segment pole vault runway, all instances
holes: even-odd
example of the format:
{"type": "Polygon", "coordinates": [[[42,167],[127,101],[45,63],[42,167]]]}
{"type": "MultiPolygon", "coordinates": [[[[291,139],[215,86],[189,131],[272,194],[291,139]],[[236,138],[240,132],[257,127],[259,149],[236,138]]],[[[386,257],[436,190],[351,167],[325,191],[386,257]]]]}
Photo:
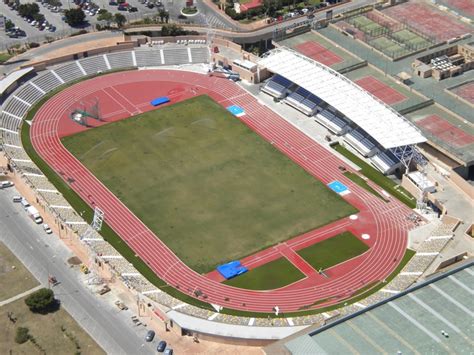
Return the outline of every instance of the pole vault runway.
{"type": "MultiPolygon", "coordinates": [[[[257,99],[233,82],[224,79],[191,72],[174,70],[143,70],[109,74],[85,81],[67,88],[49,100],[38,110],[30,130],[31,139],[36,152],[93,208],[98,205],[105,213],[105,221],[156,274],[170,285],[195,298],[193,290],[198,289],[208,297],[202,301],[234,309],[258,312],[272,312],[272,308],[277,305],[282,312],[298,311],[301,307],[322,299],[332,299],[327,303],[317,304],[316,308],[339,302],[371,282],[383,280],[394,270],[404,255],[407,244],[407,232],[413,226],[406,217],[413,212],[394,198],[387,203],[361,188],[343,175],[339,167],[344,165],[348,171],[353,171],[330,152],[290,124],[269,108],[260,104],[257,99]],[[239,119],[319,180],[326,184],[337,179],[352,191],[342,197],[361,211],[357,220],[343,219],[330,226],[326,226],[287,241],[283,246],[270,248],[247,259],[248,263],[255,266],[270,260],[279,252],[288,254],[331,236],[339,230],[350,230],[359,238],[364,233],[370,235],[370,239],[365,241],[371,248],[359,257],[340,264],[329,271],[331,277],[320,282],[316,279],[312,282],[305,278],[287,287],[266,291],[245,290],[224,285],[205,275],[198,274],[189,268],[117,198],[76,159],[61,143],[60,138],[87,129],[75,123],[68,117],[76,101],[98,98],[102,115],[109,122],[129,117],[131,113],[135,114],[153,109],[148,103],[150,98],[165,95],[169,96],[173,103],[201,94],[206,94],[223,106],[237,105],[243,108],[246,114],[239,119]]],[[[95,120],[94,125],[104,124],[95,120]]]]}

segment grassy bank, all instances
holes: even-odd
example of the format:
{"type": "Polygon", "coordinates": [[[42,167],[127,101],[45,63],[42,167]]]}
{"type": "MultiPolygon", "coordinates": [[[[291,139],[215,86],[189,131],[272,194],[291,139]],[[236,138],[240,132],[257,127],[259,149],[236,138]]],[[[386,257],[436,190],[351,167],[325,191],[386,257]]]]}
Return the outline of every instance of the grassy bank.
{"type": "Polygon", "coordinates": [[[337,144],[331,147],[354,163],[361,168],[361,173],[369,179],[381,187],[386,191],[406,205],[411,208],[416,208],[416,199],[410,193],[377,170],[361,159],[345,148],[339,144],[337,144]]]}

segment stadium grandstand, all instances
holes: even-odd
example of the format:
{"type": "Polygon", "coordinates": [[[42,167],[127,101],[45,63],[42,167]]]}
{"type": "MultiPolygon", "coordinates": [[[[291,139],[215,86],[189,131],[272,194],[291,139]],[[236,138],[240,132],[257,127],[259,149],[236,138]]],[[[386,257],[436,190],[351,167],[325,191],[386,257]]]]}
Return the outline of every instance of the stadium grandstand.
{"type": "Polygon", "coordinates": [[[326,66],[294,51],[285,47],[280,47],[266,53],[258,63],[274,74],[262,87],[262,91],[284,102],[309,116],[328,129],[332,133],[343,138],[345,142],[365,157],[379,170],[385,174],[391,174],[398,168],[407,168],[416,153],[416,144],[423,143],[426,139],[414,125],[394,110],[348,79],[326,66]]]}
{"type": "Polygon", "coordinates": [[[271,345],[264,349],[267,354],[339,354],[362,353],[368,354],[383,353],[401,354],[412,353],[468,353],[472,348],[473,329],[472,325],[473,305],[472,301],[474,276],[474,264],[472,260],[455,268],[438,274],[425,281],[382,301],[362,309],[355,313],[327,324],[321,327],[312,327],[271,345]]]}

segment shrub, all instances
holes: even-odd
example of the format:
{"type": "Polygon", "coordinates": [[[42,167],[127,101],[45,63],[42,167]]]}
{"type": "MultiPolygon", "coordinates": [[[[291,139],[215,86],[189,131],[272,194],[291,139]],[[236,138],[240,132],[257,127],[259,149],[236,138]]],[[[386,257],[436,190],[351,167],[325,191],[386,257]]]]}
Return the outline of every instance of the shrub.
{"type": "Polygon", "coordinates": [[[32,312],[46,312],[51,309],[51,307],[55,305],[56,301],[54,298],[54,294],[52,290],[47,288],[43,288],[33,293],[24,300],[26,304],[32,312]]]}
{"type": "Polygon", "coordinates": [[[16,333],[15,338],[15,342],[19,344],[22,344],[26,342],[30,339],[29,330],[28,328],[24,327],[18,327],[16,333]]]}
{"type": "Polygon", "coordinates": [[[40,44],[35,42],[30,42],[28,46],[31,48],[36,48],[40,46],[40,44]]]}
{"type": "Polygon", "coordinates": [[[86,30],[80,30],[80,31],[72,33],[70,36],[71,37],[72,37],[88,33],[88,31],[86,30]]]}

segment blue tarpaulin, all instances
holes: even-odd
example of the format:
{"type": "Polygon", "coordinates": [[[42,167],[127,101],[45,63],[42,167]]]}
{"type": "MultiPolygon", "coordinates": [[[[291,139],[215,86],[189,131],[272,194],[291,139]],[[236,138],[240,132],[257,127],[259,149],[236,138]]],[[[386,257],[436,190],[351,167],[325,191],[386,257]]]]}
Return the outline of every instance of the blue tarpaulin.
{"type": "Polygon", "coordinates": [[[156,98],[149,103],[154,106],[158,106],[162,104],[170,102],[170,99],[168,97],[164,96],[162,97],[160,97],[156,98]]]}
{"type": "Polygon", "coordinates": [[[248,269],[242,266],[240,261],[233,261],[226,264],[221,265],[217,267],[217,271],[224,277],[227,279],[230,279],[234,277],[244,273],[248,271],[248,269]]]}
{"type": "Polygon", "coordinates": [[[328,187],[335,192],[341,195],[344,195],[350,192],[347,186],[346,186],[342,183],[336,180],[328,184],[328,187]]]}
{"type": "Polygon", "coordinates": [[[233,114],[234,115],[238,117],[245,115],[245,113],[244,109],[236,105],[232,105],[228,107],[227,106],[227,110],[233,114]]]}

